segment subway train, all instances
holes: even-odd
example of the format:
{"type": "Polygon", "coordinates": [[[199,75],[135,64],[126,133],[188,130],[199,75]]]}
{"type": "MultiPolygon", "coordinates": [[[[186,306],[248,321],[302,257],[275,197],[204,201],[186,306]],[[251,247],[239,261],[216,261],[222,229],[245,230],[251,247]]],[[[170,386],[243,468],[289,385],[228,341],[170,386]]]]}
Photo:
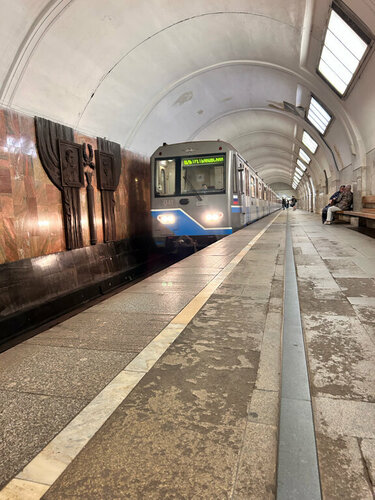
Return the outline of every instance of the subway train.
{"type": "Polygon", "coordinates": [[[164,144],[155,151],[151,158],[151,199],[152,233],[156,245],[171,250],[181,247],[192,247],[196,249],[207,245],[281,208],[281,203],[274,192],[268,187],[239,153],[227,142],[219,141],[201,141],[171,144],[164,144]]]}

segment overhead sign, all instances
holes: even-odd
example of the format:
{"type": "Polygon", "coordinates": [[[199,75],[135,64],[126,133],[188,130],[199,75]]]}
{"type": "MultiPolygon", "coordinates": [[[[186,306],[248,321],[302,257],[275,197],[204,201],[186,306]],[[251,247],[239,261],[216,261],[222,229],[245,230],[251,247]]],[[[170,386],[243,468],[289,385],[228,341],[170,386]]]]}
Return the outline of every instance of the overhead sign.
{"type": "Polygon", "coordinates": [[[214,156],[212,157],[203,157],[193,158],[183,159],[182,162],[183,166],[188,166],[207,165],[212,165],[217,164],[224,163],[224,157],[222,156],[214,156]]]}

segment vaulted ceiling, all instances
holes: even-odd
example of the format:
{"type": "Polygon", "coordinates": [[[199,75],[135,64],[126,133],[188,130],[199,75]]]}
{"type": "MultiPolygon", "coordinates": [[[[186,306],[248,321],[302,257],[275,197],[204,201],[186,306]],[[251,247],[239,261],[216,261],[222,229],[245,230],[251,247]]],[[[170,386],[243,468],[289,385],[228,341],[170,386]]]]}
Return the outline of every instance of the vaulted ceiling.
{"type": "MultiPolygon", "coordinates": [[[[233,144],[268,183],[291,183],[304,128],[320,145],[307,170],[314,183],[324,183],[324,172],[334,180],[339,178],[339,171],[350,165],[362,165],[367,151],[375,148],[375,94],[374,90],[375,60],[371,58],[347,99],[343,100],[317,75],[316,70],[330,8],[329,0],[93,0],[2,0],[0,20],[0,103],[25,113],[45,117],[71,126],[84,132],[109,138],[132,150],[149,155],[163,142],[169,143],[205,139],[221,139],[233,144]],[[285,110],[283,101],[307,108],[312,92],[335,116],[324,140],[301,116],[285,110]]],[[[346,5],[375,32],[375,6],[373,0],[345,0],[346,5]]]]}

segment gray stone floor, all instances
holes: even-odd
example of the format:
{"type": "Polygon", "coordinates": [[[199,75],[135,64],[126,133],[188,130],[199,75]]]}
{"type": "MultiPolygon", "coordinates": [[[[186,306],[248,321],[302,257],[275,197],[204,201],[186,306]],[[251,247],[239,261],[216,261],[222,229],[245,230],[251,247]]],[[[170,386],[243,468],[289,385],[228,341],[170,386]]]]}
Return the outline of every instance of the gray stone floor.
{"type": "Polygon", "coordinates": [[[340,225],[323,226],[315,215],[304,213],[291,213],[290,217],[295,251],[301,314],[307,347],[311,390],[313,397],[313,403],[323,497],[329,499],[373,499],[375,492],[375,312],[375,240],[351,230],[346,226],[340,225]]]}
{"type": "MultiPolygon", "coordinates": [[[[282,259],[285,230],[284,223],[271,226],[211,297],[177,339],[104,425],[45,495],[45,499],[86,498],[94,499],[111,498],[182,498],[216,499],[221,498],[249,499],[274,498],[277,448],[277,431],[280,376],[280,333],[282,317],[282,272],[277,261],[282,259]]],[[[176,266],[178,275],[192,260],[196,266],[204,266],[205,259],[199,255],[176,266]]],[[[258,224],[238,233],[246,244],[254,234],[258,224]]],[[[220,260],[223,266],[230,262],[228,258],[220,260]]],[[[237,242],[234,234],[231,241],[237,242]]]]}
{"type": "MultiPolygon", "coordinates": [[[[52,328],[5,352],[0,355],[0,426],[3,434],[0,451],[0,486],[4,485],[14,476],[98,394],[172,319],[204,286],[220,272],[225,266],[269,221],[265,219],[249,227],[244,236],[232,236],[162,271],[52,328]]],[[[199,323],[193,327],[199,332],[199,323]]],[[[248,297],[245,290],[244,300],[248,297]]]]}
{"type": "MultiPolygon", "coordinates": [[[[284,211],[225,279],[179,336],[98,431],[42,498],[50,500],[71,498],[114,499],[271,499],[275,499],[280,377],[281,330],[283,314],[284,253],[286,218],[284,211]]],[[[271,219],[266,218],[186,259],[0,355],[0,426],[4,434],[0,458],[3,485],[20,470],[63,428],[170,322],[177,313],[225,267],[271,219]]],[[[375,321],[375,241],[342,225],[322,226],[318,216],[298,211],[288,213],[292,231],[302,322],[306,345],[323,499],[373,499],[375,479],[375,321]]]]}

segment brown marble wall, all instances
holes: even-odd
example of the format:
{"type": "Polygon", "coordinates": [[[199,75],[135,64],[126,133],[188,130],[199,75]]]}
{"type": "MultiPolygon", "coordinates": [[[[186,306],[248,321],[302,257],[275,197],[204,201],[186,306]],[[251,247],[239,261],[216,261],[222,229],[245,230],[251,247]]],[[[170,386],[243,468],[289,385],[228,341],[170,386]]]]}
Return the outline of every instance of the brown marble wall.
{"type": "Polygon", "coordinates": [[[34,122],[33,118],[20,115],[12,111],[0,109],[0,259],[0,263],[9,262],[55,252],[65,249],[64,234],[62,223],[62,210],[60,193],[51,183],[41,165],[36,151],[34,122]]]}
{"type": "MultiPolygon", "coordinates": [[[[40,162],[36,147],[34,119],[9,110],[0,108],[0,264],[46,255],[65,250],[65,241],[60,191],[51,183],[40,162]]],[[[116,208],[116,234],[118,240],[148,234],[150,230],[150,198],[149,194],[150,178],[149,159],[122,149],[122,170],[119,186],[115,194],[116,208]]],[[[95,171],[91,182],[94,188],[96,221],[98,243],[103,242],[102,214],[100,192],[96,187],[95,171]]],[[[86,189],[82,188],[80,192],[81,200],[83,237],[85,246],[90,246],[90,238],[88,220],[86,189]]],[[[97,139],[75,133],[75,142],[80,143],[87,142],[97,149],[97,139]]]]}

